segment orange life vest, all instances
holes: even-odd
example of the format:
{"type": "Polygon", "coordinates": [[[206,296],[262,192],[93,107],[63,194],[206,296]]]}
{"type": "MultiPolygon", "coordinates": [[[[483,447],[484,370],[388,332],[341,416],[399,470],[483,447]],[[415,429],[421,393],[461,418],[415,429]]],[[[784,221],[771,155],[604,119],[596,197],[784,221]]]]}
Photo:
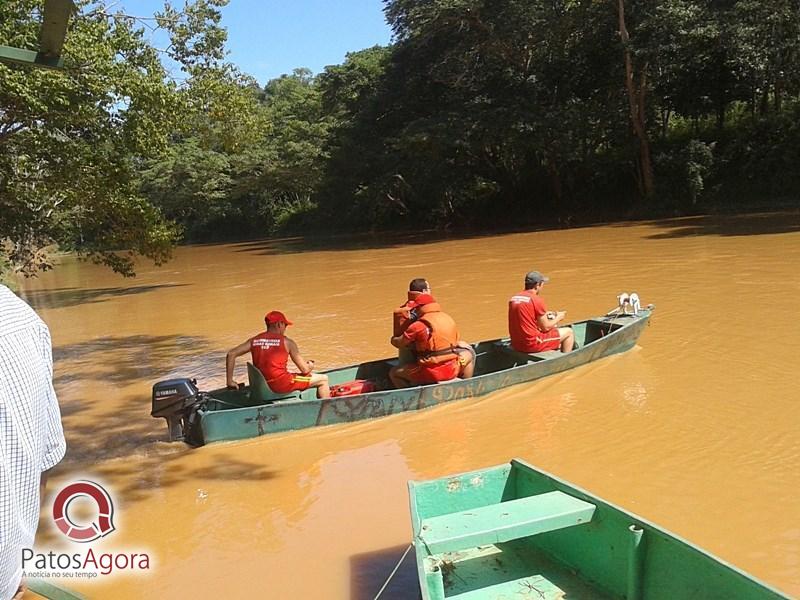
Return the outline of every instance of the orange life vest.
{"type": "Polygon", "coordinates": [[[415,345],[419,364],[437,364],[449,361],[459,356],[455,350],[460,337],[455,321],[448,315],[442,311],[439,303],[433,302],[416,308],[418,319],[426,324],[431,332],[425,343],[417,341],[415,345]]]}
{"type": "Polygon", "coordinates": [[[403,333],[411,321],[410,311],[415,307],[415,299],[423,292],[413,291],[408,291],[408,301],[400,307],[394,310],[393,315],[393,336],[398,336],[403,333]]]}

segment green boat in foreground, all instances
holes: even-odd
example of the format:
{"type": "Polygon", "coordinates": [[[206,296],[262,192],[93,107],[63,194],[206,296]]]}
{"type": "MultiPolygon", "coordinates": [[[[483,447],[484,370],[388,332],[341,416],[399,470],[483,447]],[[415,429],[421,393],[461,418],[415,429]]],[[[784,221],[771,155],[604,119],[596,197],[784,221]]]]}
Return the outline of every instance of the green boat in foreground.
{"type": "Polygon", "coordinates": [[[562,598],[648,600],[745,600],[785,598],[789,597],[684,540],[635,515],[625,511],[516,458],[507,464],[424,482],[409,482],[410,509],[419,580],[424,600],[553,600],[562,598]]]}
{"type": "Polygon", "coordinates": [[[456,379],[438,384],[399,389],[391,388],[387,374],[398,359],[384,359],[326,371],[333,389],[356,380],[366,380],[376,385],[376,391],[317,400],[314,389],[281,396],[271,392],[259,371],[249,364],[250,385],[236,390],[221,389],[201,393],[192,379],[175,379],[159,382],[153,388],[151,416],[167,419],[171,440],[183,440],[195,446],[215,441],[245,439],[273,433],[380,417],[432,407],[451,401],[481,396],[503,388],[555,374],[633,348],[654,310],[651,306],[631,314],[611,314],[571,324],[578,348],[569,353],[554,351],[529,354],[517,352],[510,348],[508,339],[497,339],[473,344],[476,354],[475,376],[466,380],[456,379]]]}

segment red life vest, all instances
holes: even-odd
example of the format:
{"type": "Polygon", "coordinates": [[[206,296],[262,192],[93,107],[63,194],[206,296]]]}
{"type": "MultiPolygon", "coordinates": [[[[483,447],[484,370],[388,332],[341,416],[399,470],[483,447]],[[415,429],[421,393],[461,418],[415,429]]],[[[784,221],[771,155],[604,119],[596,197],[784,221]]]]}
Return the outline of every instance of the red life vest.
{"type": "Polygon", "coordinates": [[[256,336],[251,340],[250,349],[253,364],[263,373],[267,381],[277,378],[288,373],[287,366],[289,355],[285,345],[284,336],[276,333],[265,332],[256,336]]]}
{"type": "Polygon", "coordinates": [[[419,320],[426,324],[430,332],[427,340],[423,342],[415,341],[415,349],[418,357],[417,361],[421,364],[439,364],[459,357],[455,351],[460,337],[455,321],[448,315],[442,311],[439,303],[433,302],[416,308],[419,320]]]}
{"type": "Polygon", "coordinates": [[[408,299],[406,303],[393,311],[393,336],[398,336],[403,333],[411,321],[410,312],[416,305],[414,300],[423,292],[413,291],[408,291],[408,299]]]}

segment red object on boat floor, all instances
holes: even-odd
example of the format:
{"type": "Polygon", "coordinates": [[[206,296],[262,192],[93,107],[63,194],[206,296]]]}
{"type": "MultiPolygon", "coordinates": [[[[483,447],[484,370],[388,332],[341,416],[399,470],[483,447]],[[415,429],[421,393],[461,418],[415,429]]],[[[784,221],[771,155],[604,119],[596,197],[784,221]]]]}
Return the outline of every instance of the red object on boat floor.
{"type": "Polygon", "coordinates": [[[337,397],[355,395],[377,391],[376,381],[359,379],[331,386],[331,397],[337,397]]]}

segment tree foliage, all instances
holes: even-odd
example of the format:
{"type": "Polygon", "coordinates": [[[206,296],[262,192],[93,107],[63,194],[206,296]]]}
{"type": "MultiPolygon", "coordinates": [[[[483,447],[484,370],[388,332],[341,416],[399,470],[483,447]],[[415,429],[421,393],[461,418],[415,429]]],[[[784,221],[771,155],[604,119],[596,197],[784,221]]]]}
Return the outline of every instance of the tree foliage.
{"type": "MultiPolygon", "coordinates": [[[[755,198],[798,199],[800,180],[794,167],[800,145],[800,0],[613,0],[384,0],[386,17],[394,32],[393,44],[354,51],[317,75],[301,67],[262,86],[227,61],[220,7],[226,0],[196,0],[178,8],[168,5],[152,22],[169,33],[166,51],[155,50],[139,20],[110,12],[110,4],[82,2],[70,26],[65,53],[69,67],[64,73],[0,65],[0,234],[0,262],[29,272],[48,264],[44,248],[54,242],[130,275],[136,254],[164,261],[175,241],[238,238],[288,231],[465,226],[486,228],[533,223],[567,224],[601,218],[688,212],[755,198]]],[[[10,0],[0,5],[0,44],[35,48],[40,0],[10,0]]]]}
{"type": "MultiPolygon", "coordinates": [[[[180,87],[167,73],[156,48],[147,39],[144,27],[136,19],[111,10],[105,3],[82,1],[70,21],[63,54],[67,68],[62,71],[48,71],[22,66],[0,65],[0,234],[3,258],[27,275],[50,265],[46,248],[52,244],[80,253],[125,275],[133,274],[133,259],[140,254],[160,263],[168,258],[178,231],[147,198],[137,192],[140,164],[167,151],[195,96],[180,87]]],[[[205,77],[222,52],[218,10],[221,0],[199,0],[179,13],[169,7],[159,23],[172,33],[173,55],[195,77],[205,77]]],[[[35,0],[11,0],[0,4],[0,44],[36,50],[41,4],[35,0]]]]}

